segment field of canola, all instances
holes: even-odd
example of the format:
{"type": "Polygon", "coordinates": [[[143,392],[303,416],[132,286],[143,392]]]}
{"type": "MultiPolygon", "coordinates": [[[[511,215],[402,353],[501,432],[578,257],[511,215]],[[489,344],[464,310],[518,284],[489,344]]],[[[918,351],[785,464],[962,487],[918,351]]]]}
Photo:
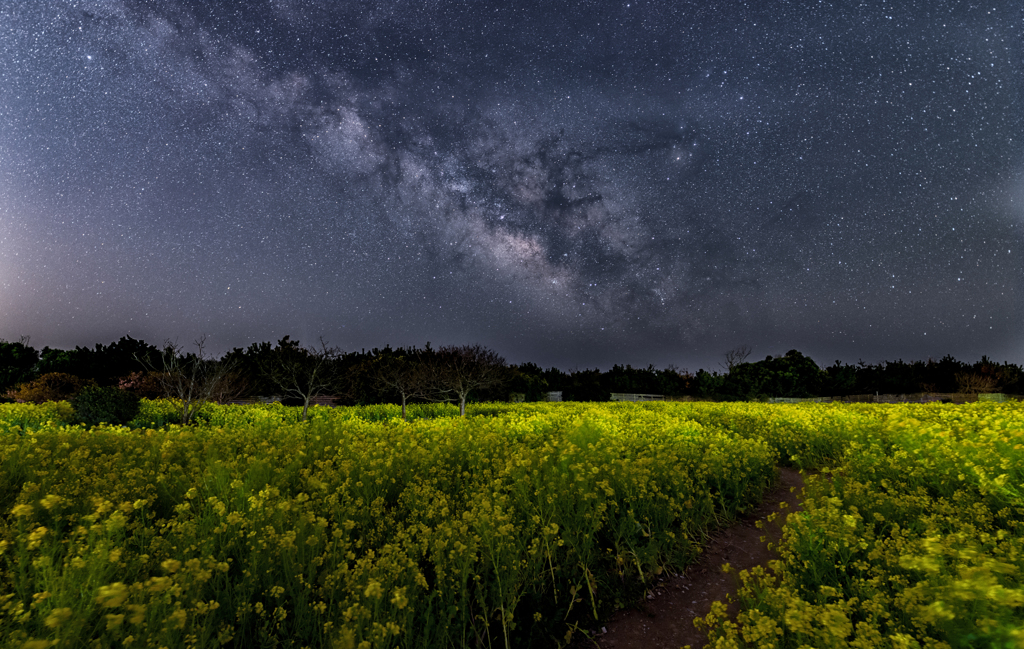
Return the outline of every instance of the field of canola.
{"type": "Polygon", "coordinates": [[[208,406],[196,427],[176,427],[170,403],[146,402],[133,427],[71,427],[68,404],[0,404],[0,637],[12,647],[501,647],[556,646],[578,638],[608,611],[641,598],[653,575],[691,563],[710,532],[758,501],[784,465],[823,472],[809,480],[805,511],[789,517],[778,563],[742,575],[741,613],[730,621],[719,606],[702,623],[715,647],[1024,647],[1024,408],[1019,404],[897,406],[785,405],[700,403],[598,404],[479,404],[462,420],[453,406],[415,406],[411,423],[400,421],[397,405],[314,410],[310,423],[298,423],[296,409],[273,406],[208,406]]]}

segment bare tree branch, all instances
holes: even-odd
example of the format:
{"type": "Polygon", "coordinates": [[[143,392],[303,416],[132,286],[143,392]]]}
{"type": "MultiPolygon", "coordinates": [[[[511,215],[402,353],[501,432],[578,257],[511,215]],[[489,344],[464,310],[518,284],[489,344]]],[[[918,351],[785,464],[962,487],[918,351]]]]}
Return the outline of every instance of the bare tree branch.
{"type": "Polygon", "coordinates": [[[392,390],[400,395],[403,420],[407,420],[407,402],[411,399],[421,399],[429,401],[445,400],[446,393],[440,392],[435,379],[435,374],[432,370],[429,361],[417,352],[413,357],[390,354],[381,356],[373,360],[373,371],[374,381],[378,388],[392,390]]]}
{"type": "Polygon", "coordinates": [[[974,394],[995,392],[998,387],[997,378],[974,372],[955,373],[955,378],[960,393],[967,394],[974,394]]]}
{"type": "Polygon", "coordinates": [[[265,376],[281,390],[283,396],[303,400],[302,421],[306,421],[309,405],[312,399],[329,393],[337,387],[338,379],[338,361],[342,354],[340,348],[330,346],[320,337],[319,346],[304,347],[297,341],[292,341],[286,335],[265,361],[261,362],[260,367],[265,376]]]}
{"type": "Polygon", "coordinates": [[[749,345],[742,344],[724,353],[726,361],[724,365],[720,365],[728,372],[731,371],[735,366],[744,363],[751,353],[752,351],[749,345]]]}
{"type": "Polygon", "coordinates": [[[436,355],[436,363],[434,367],[434,380],[441,390],[446,391],[459,402],[461,416],[465,417],[465,407],[467,398],[471,391],[491,387],[505,381],[508,374],[505,359],[495,352],[478,345],[448,346],[439,348],[436,355]]]}
{"type": "Polygon", "coordinates": [[[167,339],[160,357],[160,366],[150,365],[147,360],[136,357],[148,369],[153,371],[165,394],[180,401],[182,425],[191,424],[195,414],[204,403],[214,400],[219,391],[223,390],[233,368],[230,364],[207,356],[205,349],[207,336],[203,335],[193,342],[196,348],[195,352],[184,353],[183,347],[167,339]]]}

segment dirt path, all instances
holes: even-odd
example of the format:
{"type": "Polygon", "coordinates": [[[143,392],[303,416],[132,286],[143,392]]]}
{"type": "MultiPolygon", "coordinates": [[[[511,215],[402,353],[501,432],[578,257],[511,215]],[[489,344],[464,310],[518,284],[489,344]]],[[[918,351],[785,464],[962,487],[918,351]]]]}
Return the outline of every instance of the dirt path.
{"type": "Polygon", "coordinates": [[[644,604],[637,608],[618,611],[603,625],[605,630],[590,641],[581,642],[580,646],[596,646],[602,649],[647,649],[678,648],[688,644],[695,648],[704,646],[705,637],[693,625],[693,619],[707,615],[714,600],[723,600],[738,589],[738,571],[766,563],[778,556],[767,549],[767,542],[777,542],[781,537],[781,528],[786,512],[798,511],[800,491],[803,486],[803,476],[795,470],[783,468],[779,485],[766,495],[761,505],[736,523],[713,536],[698,561],[681,575],[662,577],[644,604]],[[780,509],[781,502],[787,507],[774,523],[765,525],[763,530],[756,527],[757,521],[780,509]],[[736,571],[726,575],[720,569],[725,562],[730,564],[736,571]]]}

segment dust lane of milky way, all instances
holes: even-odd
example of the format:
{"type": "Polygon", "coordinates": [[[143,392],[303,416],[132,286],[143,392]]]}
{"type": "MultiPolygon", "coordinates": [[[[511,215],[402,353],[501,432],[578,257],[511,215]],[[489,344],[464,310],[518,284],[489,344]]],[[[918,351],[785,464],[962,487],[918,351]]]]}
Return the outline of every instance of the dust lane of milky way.
{"type": "Polygon", "coordinates": [[[42,1],[0,5],[0,337],[59,347],[108,342],[127,334],[154,342],[209,334],[213,352],[289,335],[307,342],[322,336],[344,348],[477,342],[494,348],[511,360],[579,368],[620,363],[715,367],[726,349],[747,343],[758,358],[796,348],[821,362],[939,357],[1022,361],[1024,175],[1022,8],[1018,2],[713,3],[668,1],[499,3],[392,1],[147,2],[124,0],[42,1]]]}

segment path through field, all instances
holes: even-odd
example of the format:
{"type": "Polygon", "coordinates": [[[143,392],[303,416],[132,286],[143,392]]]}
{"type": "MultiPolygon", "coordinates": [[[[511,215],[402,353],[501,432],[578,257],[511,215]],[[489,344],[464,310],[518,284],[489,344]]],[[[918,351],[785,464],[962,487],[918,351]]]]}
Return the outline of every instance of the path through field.
{"type": "MultiPolygon", "coordinates": [[[[599,634],[591,641],[582,641],[579,646],[596,646],[602,649],[676,649],[689,644],[696,649],[703,646],[705,637],[693,626],[693,619],[706,616],[715,600],[723,600],[738,589],[738,571],[766,563],[778,555],[768,550],[767,543],[781,540],[781,526],[788,512],[799,511],[799,500],[804,477],[795,470],[783,468],[779,485],[766,495],[760,506],[733,525],[719,532],[711,539],[697,563],[680,575],[664,577],[641,607],[619,611],[603,625],[606,631],[599,634]],[[755,523],[776,511],[781,511],[776,521],[759,530],[755,523]],[[721,572],[721,566],[728,562],[735,570],[728,574],[721,572]]],[[[730,606],[730,613],[735,613],[735,606],[730,606]]]]}

